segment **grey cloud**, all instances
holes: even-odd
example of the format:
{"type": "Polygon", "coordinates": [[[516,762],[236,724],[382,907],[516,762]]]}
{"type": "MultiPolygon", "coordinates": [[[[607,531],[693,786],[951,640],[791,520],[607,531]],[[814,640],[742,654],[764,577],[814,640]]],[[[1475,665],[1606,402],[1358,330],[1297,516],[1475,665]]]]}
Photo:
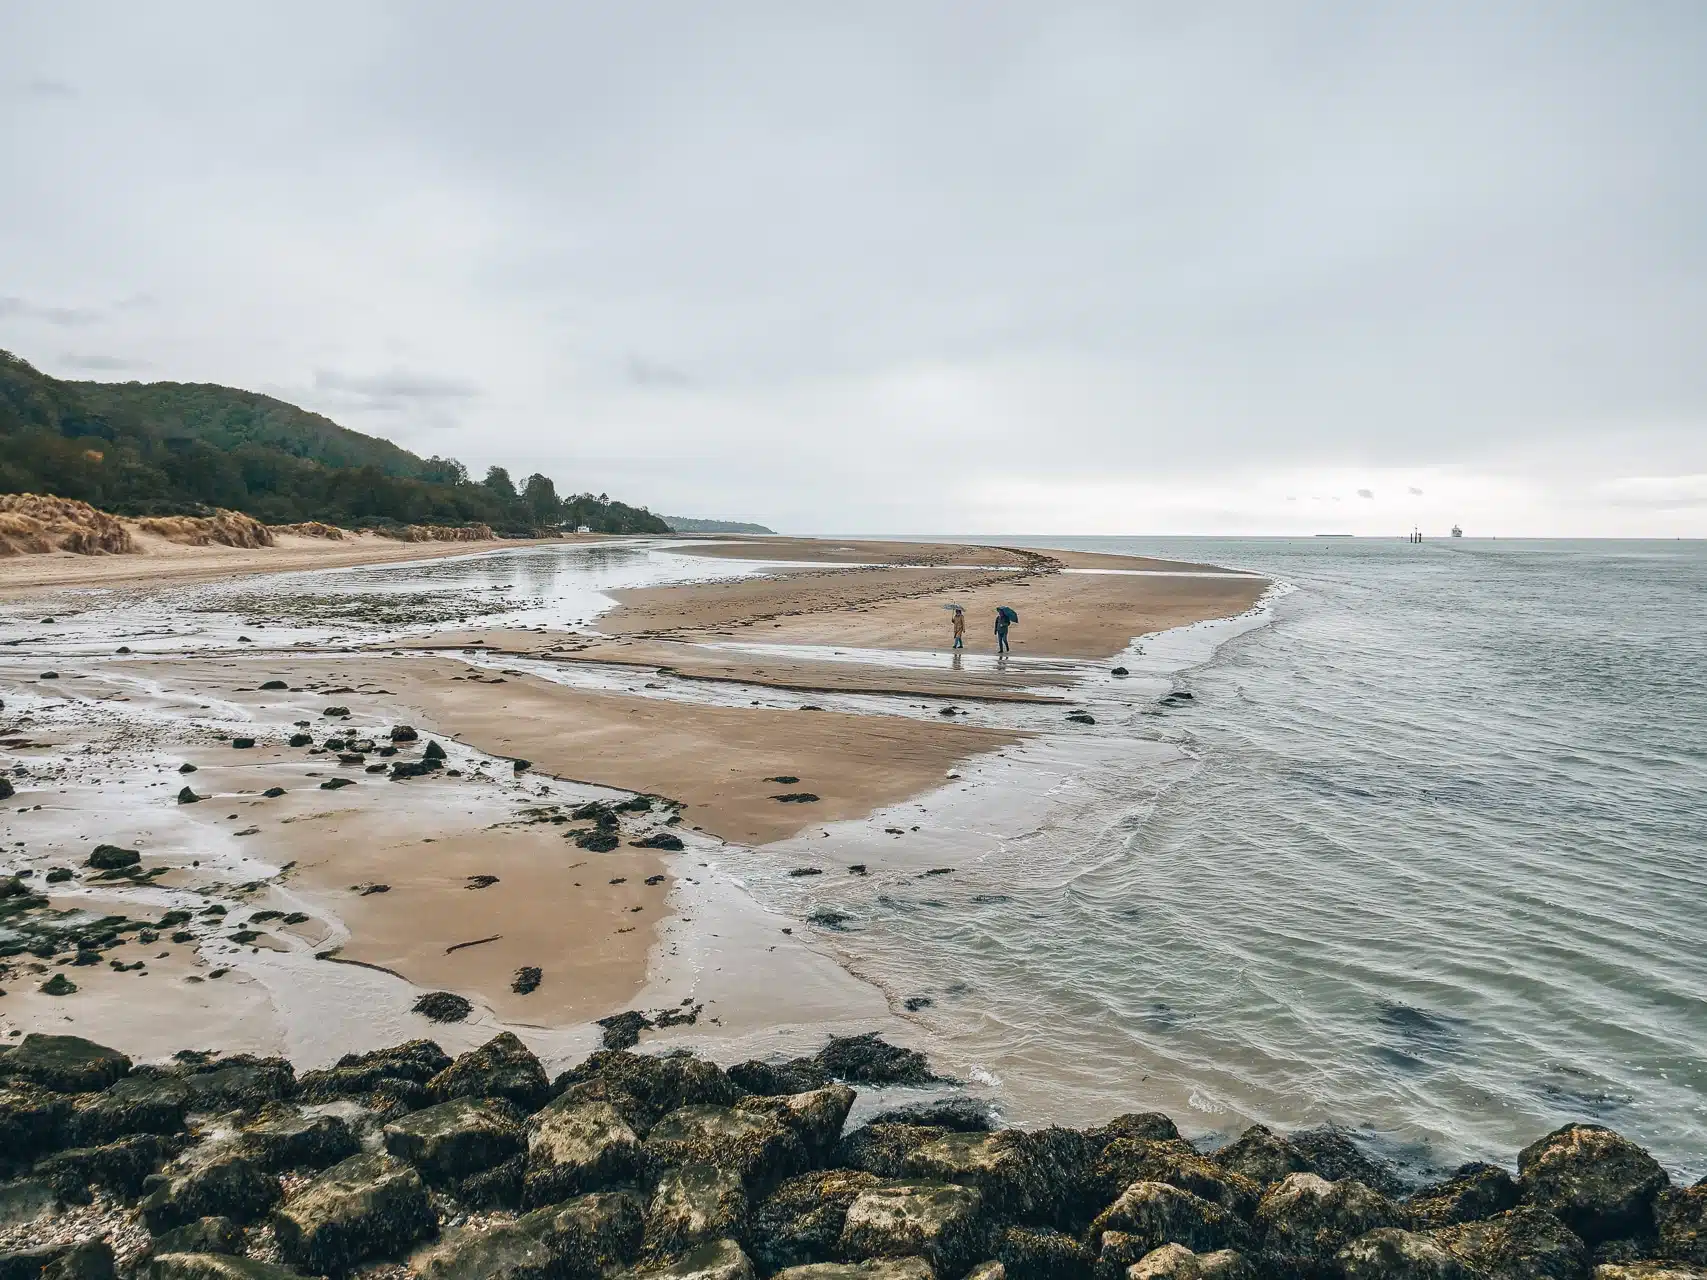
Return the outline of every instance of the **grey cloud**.
{"type": "Polygon", "coordinates": [[[33,96],[45,98],[73,98],[77,96],[77,90],[71,85],[61,80],[45,77],[30,79],[25,86],[26,91],[33,96]]]}
{"type": "Polygon", "coordinates": [[[1375,495],[1372,490],[1365,488],[1361,488],[1357,490],[1358,497],[1365,499],[1373,499],[1375,495]]]}
{"type": "Polygon", "coordinates": [[[1423,490],[1414,486],[1408,487],[1408,493],[1413,496],[1422,496],[1424,492],[1423,490]]]}
{"type": "Polygon", "coordinates": [[[691,385],[693,380],[686,372],[672,366],[636,356],[627,361],[627,377],[629,382],[640,387],[660,389],[679,389],[691,385]]]}
{"type": "Polygon", "coordinates": [[[14,296],[0,296],[0,319],[15,317],[30,320],[35,320],[58,326],[73,327],[97,323],[102,317],[102,312],[93,309],[53,306],[14,296]]]}
{"type": "Polygon", "coordinates": [[[369,401],[400,405],[413,402],[469,399],[481,394],[481,388],[471,381],[399,369],[373,374],[354,374],[325,369],[315,371],[314,386],[317,391],[349,394],[369,401]]]}
{"type": "Polygon", "coordinates": [[[138,371],[147,369],[149,365],[145,362],[136,361],[132,359],[101,354],[63,353],[60,357],[61,366],[75,370],[105,372],[138,371]]]}

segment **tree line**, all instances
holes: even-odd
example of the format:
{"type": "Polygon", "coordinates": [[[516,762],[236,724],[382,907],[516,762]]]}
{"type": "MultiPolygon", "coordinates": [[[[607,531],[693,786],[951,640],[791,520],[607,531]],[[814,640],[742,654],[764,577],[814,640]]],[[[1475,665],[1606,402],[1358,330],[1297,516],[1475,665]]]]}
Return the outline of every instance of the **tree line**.
{"type": "Polygon", "coordinates": [[[100,395],[43,374],[13,354],[0,350],[0,492],[37,492],[77,499],[121,515],[203,514],[215,506],[238,510],[271,524],[317,521],[355,528],[405,524],[487,524],[502,535],[521,536],[583,526],[607,533],[668,533],[661,517],[600,494],[559,495],[553,479],[536,472],[517,486],[506,469],[494,466],[477,482],[455,458],[421,458],[273,399],[228,388],[178,384],[98,384],[100,395]],[[265,433],[242,430],[263,409],[269,415],[265,433]],[[357,465],[337,465],[324,458],[374,457],[357,465]],[[132,396],[114,394],[132,389],[150,393],[145,407],[132,396]],[[193,402],[198,412],[173,412],[193,402]]]}

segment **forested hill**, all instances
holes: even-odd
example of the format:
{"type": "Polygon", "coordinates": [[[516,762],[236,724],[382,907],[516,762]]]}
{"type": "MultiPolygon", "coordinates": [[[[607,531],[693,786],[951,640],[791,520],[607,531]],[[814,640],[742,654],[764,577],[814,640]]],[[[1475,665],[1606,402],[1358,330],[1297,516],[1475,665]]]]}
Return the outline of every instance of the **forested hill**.
{"type": "Polygon", "coordinates": [[[476,483],[456,459],[424,458],[268,396],[208,384],[107,384],[61,381],[42,373],[17,356],[0,350],[0,492],[38,492],[73,498],[125,515],[194,514],[216,506],[239,510],[271,524],[314,520],[354,527],[399,523],[442,524],[487,523],[502,534],[523,535],[582,525],[604,533],[669,533],[660,517],[599,494],[560,495],[552,478],[536,473],[517,486],[504,468],[493,467],[476,483]]]}

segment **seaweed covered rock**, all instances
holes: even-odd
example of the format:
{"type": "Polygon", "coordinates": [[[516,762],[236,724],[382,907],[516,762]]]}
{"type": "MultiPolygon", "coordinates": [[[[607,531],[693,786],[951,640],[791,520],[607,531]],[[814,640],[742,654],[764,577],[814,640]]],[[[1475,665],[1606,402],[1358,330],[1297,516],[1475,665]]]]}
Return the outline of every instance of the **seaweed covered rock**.
{"type": "Polygon", "coordinates": [[[66,1149],[45,1158],[36,1164],[33,1175],[46,1181],[62,1200],[85,1203],[89,1198],[87,1188],[98,1187],[125,1198],[137,1196],[147,1179],[172,1153],[163,1139],[156,1134],[129,1136],[104,1145],[66,1149]]]}
{"type": "Polygon", "coordinates": [[[994,1250],[1008,1280],[1091,1280],[1095,1257],[1089,1248],[1073,1237],[1047,1227],[1018,1226],[999,1231],[994,1242],[994,1250]]]}
{"type": "Polygon", "coordinates": [[[437,1220],[421,1178],[409,1164],[380,1152],[355,1155],[323,1172],[272,1215],[274,1233],[281,1255],[291,1264],[316,1273],[339,1273],[362,1261],[400,1253],[435,1232],[437,1220]]]}
{"type": "Polygon", "coordinates": [[[285,1267],[254,1259],[220,1253],[164,1252],[153,1255],[142,1274],[148,1280],[305,1280],[299,1273],[285,1267]]]}
{"type": "Polygon", "coordinates": [[[1239,1217],[1218,1205],[1164,1182],[1136,1182],[1125,1190],[1090,1226],[1093,1239],[1112,1232],[1131,1238],[1147,1252],[1172,1242],[1199,1253],[1229,1248],[1248,1250],[1255,1242],[1249,1226],[1239,1217]]]}
{"type": "Polygon", "coordinates": [[[1430,1234],[1451,1252],[1492,1280],[1583,1280],[1590,1272],[1589,1250],[1583,1241],[1551,1213],[1528,1206],[1520,1206],[1492,1218],[1439,1229],[1430,1234]]]}
{"type": "Polygon", "coordinates": [[[647,1210],[643,1249],[651,1257],[673,1257],[716,1239],[744,1237],[750,1204],[740,1176],[734,1170],[696,1163],[663,1171],[647,1210]]]}
{"type": "Polygon", "coordinates": [[[67,1138],[80,1145],[95,1145],[142,1133],[169,1135],[183,1132],[192,1094],[187,1085],[176,1077],[136,1074],[119,1080],[98,1094],[77,1097],[65,1123],[67,1138]]]}
{"type": "Polygon", "coordinates": [[[900,1178],[906,1158],[914,1151],[945,1136],[949,1132],[942,1128],[906,1124],[872,1123],[861,1126],[845,1135],[838,1144],[831,1158],[833,1164],[874,1174],[884,1178],[900,1178]]]}
{"type": "Polygon", "coordinates": [[[270,1172],[298,1169],[323,1169],[358,1153],[360,1142],[345,1120],[335,1115],[308,1116],[285,1106],[263,1111],[261,1118],[244,1128],[240,1140],[242,1148],[257,1165],[270,1172]]]}
{"type": "Polygon", "coordinates": [[[621,1273],[620,1280],[687,1280],[753,1280],[755,1273],[750,1260],[735,1241],[726,1239],[705,1244],[686,1254],[668,1261],[621,1273]]]}
{"type": "Polygon", "coordinates": [[[861,1192],[849,1206],[837,1248],[843,1259],[924,1257],[939,1276],[958,1276],[987,1253],[988,1229],[982,1194],[974,1188],[942,1183],[888,1183],[861,1192]]]}
{"type": "Polygon", "coordinates": [[[1661,1250],[1665,1257],[1707,1265],[1707,1180],[1688,1188],[1666,1190],[1657,1198],[1654,1215],[1661,1250]]]}
{"type": "Polygon", "coordinates": [[[521,1152],[524,1145],[522,1118],[513,1104],[502,1098],[461,1098],[408,1114],[384,1126],[383,1143],[389,1153],[414,1165],[429,1183],[444,1184],[490,1168],[521,1152]]]}
{"type": "MultiPolygon", "coordinates": [[[[895,1259],[875,1259],[854,1263],[819,1263],[796,1266],[774,1273],[772,1280],[935,1280],[935,1275],[929,1263],[921,1258],[899,1258],[895,1259]]],[[[970,1273],[966,1280],[975,1280],[970,1273]]]]}
{"type": "Polygon", "coordinates": [[[1261,1185],[1278,1183],[1293,1173],[1316,1172],[1306,1155],[1289,1141],[1262,1125],[1252,1125],[1234,1142],[1215,1151],[1210,1158],[1216,1163],[1261,1185]]]}
{"type": "Polygon", "coordinates": [[[425,1101],[424,1085],[453,1062],[433,1040],[417,1039],[399,1045],[365,1054],[344,1055],[333,1068],[305,1072],[298,1081],[297,1097],[305,1103],[323,1103],[346,1099],[367,1102],[378,1100],[393,1102],[416,1096],[425,1101]]]}
{"type": "Polygon", "coordinates": [[[0,1086],[0,1151],[15,1157],[23,1157],[58,1147],[62,1123],[71,1112],[73,1103],[69,1097],[22,1082],[0,1086]]]}
{"type": "Polygon", "coordinates": [[[918,1051],[888,1044],[877,1032],[834,1038],[813,1058],[817,1065],[832,1078],[854,1084],[929,1084],[939,1079],[930,1070],[927,1058],[918,1051]]]}
{"type": "Polygon", "coordinates": [[[1356,1239],[1336,1253],[1335,1263],[1343,1280],[1474,1280],[1473,1274],[1463,1261],[1430,1236],[1395,1228],[1381,1228],[1356,1239]]]}
{"type": "Polygon", "coordinates": [[[1085,1131],[1086,1140],[1098,1151],[1115,1140],[1123,1139],[1139,1141],[1160,1142],[1181,1140],[1181,1135],[1171,1118],[1161,1113],[1149,1112],[1145,1113],[1125,1113],[1099,1127],[1085,1131]]]}
{"type": "Polygon", "coordinates": [[[1491,1217],[1516,1206],[1520,1195],[1517,1184],[1507,1171],[1496,1166],[1480,1162],[1462,1164],[1446,1181],[1418,1189],[1405,1204],[1417,1224],[1427,1227],[1443,1227],[1491,1217]]]}
{"type": "Polygon", "coordinates": [[[524,1215],[518,1223],[545,1240],[570,1276],[606,1275],[619,1265],[633,1260],[641,1248],[644,1226],[642,1205],[637,1197],[627,1192],[602,1192],[580,1196],[565,1203],[524,1215]]]}
{"type": "Polygon", "coordinates": [[[177,1253],[206,1253],[232,1255],[242,1252],[244,1237],[243,1230],[227,1218],[212,1215],[162,1233],[152,1241],[152,1251],[158,1254],[177,1253]]]}
{"type": "Polygon", "coordinates": [[[734,1086],[744,1094],[767,1096],[801,1093],[819,1089],[831,1083],[830,1075],[812,1059],[803,1058],[777,1064],[751,1060],[733,1065],[727,1069],[727,1076],[734,1086]]]}
{"type": "Polygon", "coordinates": [[[1258,1270],[1245,1255],[1233,1250],[1221,1250],[1204,1253],[1197,1253],[1178,1244],[1169,1244],[1148,1253],[1122,1274],[1122,1280],[1257,1280],[1258,1270]]]}
{"type": "Polygon", "coordinates": [[[811,1166],[822,1164],[839,1141],[844,1123],[856,1097],[855,1091],[844,1085],[832,1085],[824,1088],[797,1094],[746,1098],[736,1102],[736,1109],[753,1114],[767,1115],[795,1135],[805,1150],[807,1164],[811,1166]]]}
{"type": "Polygon", "coordinates": [[[1120,1137],[1108,1142],[1091,1162],[1086,1178],[1087,1191],[1096,1203],[1106,1205],[1135,1181],[1163,1182],[1207,1200],[1248,1220],[1254,1213],[1262,1193],[1259,1185],[1242,1175],[1213,1162],[1182,1140],[1150,1140],[1120,1137]]]}
{"type": "Polygon", "coordinates": [[[997,1127],[996,1117],[990,1104],[982,1099],[957,1095],[950,1097],[915,1102],[884,1110],[869,1117],[867,1123],[886,1123],[933,1127],[958,1132],[989,1132],[997,1127]]]}
{"type": "Polygon", "coordinates": [[[1310,1170],[1330,1181],[1356,1180],[1390,1198],[1400,1198],[1408,1188],[1394,1165],[1386,1159],[1374,1157],[1361,1148],[1348,1130],[1329,1125],[1290,1133],[1286,1140],[1309,1164],[1310,1170]]]}
{"type": "Polygon", "coordinates": [[[849,1206],[858,1195],[881,1181],[873,1174],[854,1170],[832,1169],[805,1173],[786,1180],[754,1208],[749,1216],[747,1239],[755,1262],[764,1273],[833,1259],[849,1206]]]}
{"type": "Polygon", "coordinates": [[[220,1216],[245,1225],[259,1218],[280,1199],[279,1182],[244,1156],[231,1151],[217,1151],[193,1164],[153,1176],[139,1206],[142,1218],[153,1233],[184,1225],[202,1217],[220,1216]]]}
{"type": "Polygon", "coordinates": [[[131,1060],[122,1053],[77,1036],[50,1035],[32,1032],[0,1060],[0,1075],[12,1081],[28,1083],[54,1092],[69,1093],[95,1092],[105,1089],[131,1072],[131,1060]]]}
{"type": "Polygon", "coordinates": [[[1707,1269],[1684,1263],[1648,1260],[1625,1263],[1612,1263],[1597,1265],[1593,1271],[1593,1280],[1707,1280],[1707,1269]]]}
{"type": "Polygon", "coordinates": [[[658,1119],[683,1107],[697,1105],[731,1105],[743,1092],[716,1064],[691,1056],[652,1057],[619,1050],[600,1050],[576,1068],[559,1076],[554,1085],[565,1097],[583,1101],[608,1101],[642,1137],[658,1119]]]}
{"type": "Polygon", "coordinates": [[[244,1054],[218,1059],[205,1063],[188,1063],[174,1072],[190,1091],[189,1111],[210,1112],[232,1110],[257,1111],[270,1102],[287,1101],[293,1096],[296,1086],[294,1066],[282,1057],[265,1058],[244,1054]]]}
{"type": "Polygon", "coordinates": [[[1293,1173],[1266,1193],[1257,1210],[1256,1223],[1263,1229],[1265,1250],[1308,1270],[1326,1261],[1352,1240],[1381,1228],[1409,1225],[1403,1211],[1387,1198],[1353,1179],[1330,1182],[1312,1173],[1293,1173]]]}
{"type": "Polygon", "coordinates": [[[537,1057],[512,1033],[504,1032],[474,1050],[464,1054],[429,1080],[427,1086],[428,1095],[434,1102],[446,1102],[461,1098],[507,1098],[528,1112],[538,1109],[552,1096],[551,1085],[537,1057]]]}
{"type": "Polygon", "coordinates": [[[441,1240],[410,1258],[410,1273],[425,1280],[554,1280],[565,1273],[561,1263],[546,1242],[517,1222],[479,1228],[459,1227],[446,1232],[441,1240]]]}
{"type": "Polygon", "coordinates": [[[1589,1244],[1636,1235],[1652,1228],[1654,1200],[1670,1184],[1666,1173],[1648,1153],[1612,1130],[1597,1125],[1571,1124],[1554,1131],[1519,1152],[1519,1183],[1523,1202],[1551,1213],[1589,1244]]]}
{"type": "Polygon", "coordinates": [[[688,1164],[709,1164],[735,1171],[747,1186],[759,1191],[804,1168],[807,1154],[798,1137],[768,1116],[711,1105],[693,1105],[669,1113],[652,1128],[644,1143],[648,1154],[660,1168],[688,1164]]]}
{"type": "Polygon", "coordinates": [[[635,1133],[614,1107],[605,1102],[575,1102],[566,1095],[552,1102],[529,1119],[526,1128],[526,1150],[523,1203],[532,1207],[554,1203],[575,1195],[638,1178],[644,1164],[643,1152],[635,1133]]]}
{"type": "Polygon", "coordinates": [[[951,1182],[978,1188],[983,1194],[986,1211],[997,1219],[1036,1222],[1070,1221],[1076,1210],[1086,1153],[1083,1136],[1068,1130],[1019,1131],[1007,1130],[991,1133],[949,1133],[913,1150],[902,1162],[903,1175],[911,1179],[951,1182]]]}

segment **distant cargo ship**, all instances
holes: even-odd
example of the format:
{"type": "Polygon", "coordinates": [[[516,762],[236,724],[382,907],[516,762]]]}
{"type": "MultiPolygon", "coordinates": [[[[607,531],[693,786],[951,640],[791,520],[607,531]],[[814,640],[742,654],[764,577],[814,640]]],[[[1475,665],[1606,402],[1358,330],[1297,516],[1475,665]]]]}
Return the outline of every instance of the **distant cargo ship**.
{"type": "Polygon", "coordinates": [[[1462,530],[1459,526],[1455,524],[1450,531],[1450,536],[1454,538],[1461,538],[1463,534],[1462,530]]]}

